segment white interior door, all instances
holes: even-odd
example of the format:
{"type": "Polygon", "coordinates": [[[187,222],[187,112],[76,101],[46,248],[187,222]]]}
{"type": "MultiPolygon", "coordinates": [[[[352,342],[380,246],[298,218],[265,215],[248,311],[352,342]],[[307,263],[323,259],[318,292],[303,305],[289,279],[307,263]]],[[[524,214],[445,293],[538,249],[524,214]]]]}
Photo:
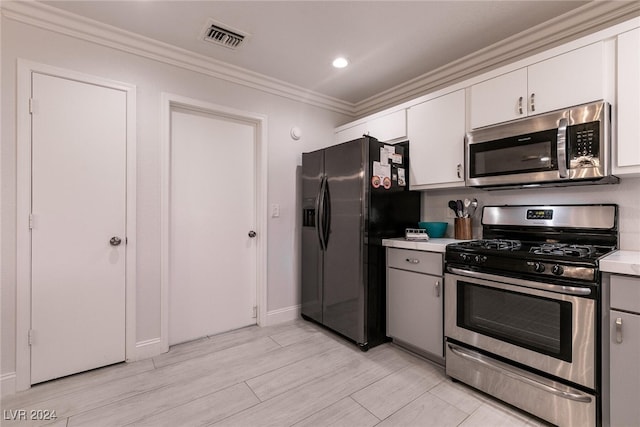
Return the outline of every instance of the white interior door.
{"type": "Polygon", "coordinates": [[[126,168],[126,95],[124,91],[33,72],[32,79],[32,231],[31,384],[125,360],[125,292],[126,168]],[[112,236],[121,239],[122,244],[115,246],[109,243],[112,236]]]}
{"type": "Polygon", "coordinates": [[[255,154],[256,128],[254,124],[215,115],[174,108],[171,112],[170,170],[169,295],[169,345],[242,327],[256,323],[254,308],[256,304],[256,239],[248,236],[255,226],[255,154]]]}

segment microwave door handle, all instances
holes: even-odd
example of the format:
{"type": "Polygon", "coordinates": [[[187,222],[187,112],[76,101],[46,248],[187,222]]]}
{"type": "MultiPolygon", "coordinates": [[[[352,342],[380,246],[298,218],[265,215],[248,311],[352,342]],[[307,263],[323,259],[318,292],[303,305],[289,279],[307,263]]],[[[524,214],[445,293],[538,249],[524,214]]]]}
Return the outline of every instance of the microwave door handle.
{"type": "Polygon", "coordinates": [[[567,163],[567,127],[568,123],[566,118],[561,118],[559,121],[557,133],[557,158],[559,177],[562,178],[568,178],[567,163]]]}

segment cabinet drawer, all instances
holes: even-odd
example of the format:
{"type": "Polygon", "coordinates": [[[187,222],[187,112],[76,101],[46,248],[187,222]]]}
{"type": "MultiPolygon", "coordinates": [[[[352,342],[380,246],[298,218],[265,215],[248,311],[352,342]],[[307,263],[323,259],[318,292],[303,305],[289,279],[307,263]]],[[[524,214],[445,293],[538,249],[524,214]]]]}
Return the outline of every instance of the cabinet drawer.
{"type": "Polygon", "coordinates": [[[626,277],[628,276],[611,275],[610,292],[611,293],[610,304],[611,308],[640,313],[640,278],[626,277]]]}
{"type": "Polygon", "coordinates": [[[442,254],[438,253],[392,248],[387,248],[387,266],[389,267],[429,274],[438,276],[442,276],[442,254]]]}

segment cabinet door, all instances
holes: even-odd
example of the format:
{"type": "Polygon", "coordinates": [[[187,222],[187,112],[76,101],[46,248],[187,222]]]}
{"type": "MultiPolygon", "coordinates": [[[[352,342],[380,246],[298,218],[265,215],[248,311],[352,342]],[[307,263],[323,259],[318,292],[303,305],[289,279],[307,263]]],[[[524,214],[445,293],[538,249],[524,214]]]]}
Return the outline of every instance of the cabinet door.
{"type": "Polygon", "coordinates": [[[337,144],[354,140],[360,138],[367,133],[367,123],[362,123],[342,130],[335,133],[335,143],[337,144]]]}
{"type": "Polygon", "coordinates": [[[532,65],[528,67],[528,111],[529,115],[542,113],[603,99],[604,95],[604,43],[599,42],[557,56],[532,65]]]}
{"type": "Polygon", "coordinates": [[[423,185],[455,186],[464,184],[464,170],[465,100],[464,90],[460,90],[412,107],[408,111],[408,132],[411,153],[410,174],[410,184],[412,189],[423,185]]]}
{"type": "Polygon", "coordinates": [[[519,118],[526,116],[527,110],[527,68],[522,68],[471,86],[470,112],[471,128],[477,128],[519,118]]]}
{"type": "Polygon", "coordinates": [[[614,149],[613,173],[617,175],[633,173],[640,175],[640,119],[640,29],[636,29],[618,36],[617,69],[617,93],[618,99],[617,122],[617,145],[614,149]]]}
{"type": "Polygon", "coordinates": [[[417,348],[443,358],[443,328],[442,277],[428,275],[396,269],[387,268],[387,335],[417,348]]]}
{"type": "Polygon", "coordinates": [[[406,138],[407,134],[407,127],[406,110],[401,110],[372,120],[367,122],[367,130],[370,136],[372,136],[383,142],[388,141],[406,138]]]}
{"type": "Polygon", "coordinates": [[[612,427],[621,427],[638,425],[640,418],[640,405],[638,405],[638,396],[640,396],[640,348],[640,315],[636,315],[612,310],[610,312],[611,324],[610,361],[610,418],[612,427]],[[621,329],[621,337],[618,336],[618,329],[621,329]],[[622,324],[617,326],[616,321],[622,324]]]}

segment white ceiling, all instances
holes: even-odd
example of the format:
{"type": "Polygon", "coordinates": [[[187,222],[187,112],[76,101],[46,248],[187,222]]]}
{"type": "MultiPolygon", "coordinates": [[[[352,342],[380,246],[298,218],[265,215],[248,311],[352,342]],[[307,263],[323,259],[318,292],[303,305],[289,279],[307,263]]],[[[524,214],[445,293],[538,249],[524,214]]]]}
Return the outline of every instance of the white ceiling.
{"type": "Polygon", "coordinates": [[[346,102],[355,104],[462,57],[588,3],[576,0],[562,1],[339,1],[160,1],[147,0],[127,1],[76,1],[44,1],[44,3],[194,52],[346,102]],[[239,50],[232,50],[201,41],[202,31],[210,18],[228,26],[251,34],[248,40],[239,50]],[[330,63],[337,55],[345,55],[352,63],[347,69],[338,70],[333,68],[330,63]]]}

